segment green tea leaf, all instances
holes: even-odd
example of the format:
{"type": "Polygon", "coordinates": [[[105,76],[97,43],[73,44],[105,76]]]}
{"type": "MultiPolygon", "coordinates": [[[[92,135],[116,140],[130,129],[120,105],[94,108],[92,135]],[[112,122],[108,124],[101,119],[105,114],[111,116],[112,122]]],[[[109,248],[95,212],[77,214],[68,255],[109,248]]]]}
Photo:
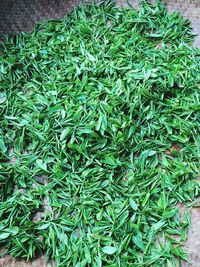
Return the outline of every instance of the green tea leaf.
{"type": "Polygon", "coordinates": [[[110,246],[106,246],[102,248],[102,251],[106,254],[111,255],[115,253],[117,249],[115,248],[117,247],[110,246]]]}

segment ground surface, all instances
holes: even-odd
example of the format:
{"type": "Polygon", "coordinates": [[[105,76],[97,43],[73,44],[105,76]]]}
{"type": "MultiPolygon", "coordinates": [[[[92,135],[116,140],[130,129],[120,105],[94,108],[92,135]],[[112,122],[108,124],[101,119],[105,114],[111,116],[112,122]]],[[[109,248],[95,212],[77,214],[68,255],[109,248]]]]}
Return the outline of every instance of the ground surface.
{"type": "MultiPolygon", "coordinates": [[[[189,259],[191,263],[183,263],[182,267],[200,267],[200,208],[196,207],[191,210],[191,215],[192,227],[189,231],[187,240],[185,244],[185,249],[189,255],[189,259]]],[[[169,10],[172,11],[179,11],[184,16],[191,20],[194,31],[198,36],[196,38],[195,44],[200,47],[200,0],[165,0],[164,2],[166,3],[169,10]]],[[[41,257],[29,263],[22,261],[16,260],[9,256],[5,256],[7,257],[0,259],[0,267],[49,267],[53,265],[49,263],[47,264],[44,257],[41,257]]],[[[69,9],[65,3],[65,9],[63,6],[63,12],[53,12],[54,7],[56,1],[49,1],[48,6],[49,12],[45,11],[45,0],[40,2],[44,4],[42,8],[40,6],[39,14],[37,14],[37,18],[32,18],[32,23],[29,27],[33,26],[35,21],[42,18],[62,16],[65,11],[69,9]]],[[[132,5],[136,7],[138,6],[138,0],[128,0],[132,5]]],[[[126,5],[126,1],[122,0],[118,0],[117,3],[122,6],[126,5]]],[[[3,29],[0,20],[0,33],[6,29],[3,29]]],[[[3,1],[5,7],[5,1],[3,0],[1,3],[1,11],[2,13],[3,1]]],[[[69,7],[73,5],[73,1],[68,1],[69,7]]],[[[62,2],[58,0],[57,5],[62,2]]],[[[13,18],[18,20],[17,16],[13,18]]],[[[14,3],[16,1],[9,1],[14,3]]],[[[13,8],[12,10],[9,11],[13,12],[13,8]]],[[[76,0],[74,2],[77,3],[76,0]]],[[[7,12],[9,12],[8,8],[7,12]]]]}

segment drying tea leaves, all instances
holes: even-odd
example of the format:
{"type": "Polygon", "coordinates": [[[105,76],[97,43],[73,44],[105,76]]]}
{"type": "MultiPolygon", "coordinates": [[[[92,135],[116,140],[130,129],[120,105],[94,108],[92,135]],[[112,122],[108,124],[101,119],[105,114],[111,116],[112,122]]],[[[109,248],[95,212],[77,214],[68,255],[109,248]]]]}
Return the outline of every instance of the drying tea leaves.
{"type": "Polygon", "coordinates": [[[30,259],[44,253],[48,259],[56,260],[57,266],[73,266],[77,267],[90,266],[154,266],[175,266],[175,258],[180,262],[188,258],[182,247],[187,235],[187,229],[190,224],[189,212],[180,217],[180,205],[192,206],[199,193],[198,179],[199,175],[200,130],[200,100],[199,96],[200,74],[200,50],[192,46],[194,38],[189,22],[176,13],[169,14],[160,2],[154,5],[143,0],[140,10],[116,8],[114,2],[81,5],[64,19],[47,21],[37,25],[31,33],[22,33],[6,40],[1,46],[0,80],[1,84],[0,98],[0,245],[4,254],[8,253],[15,257],[30,259]]]}

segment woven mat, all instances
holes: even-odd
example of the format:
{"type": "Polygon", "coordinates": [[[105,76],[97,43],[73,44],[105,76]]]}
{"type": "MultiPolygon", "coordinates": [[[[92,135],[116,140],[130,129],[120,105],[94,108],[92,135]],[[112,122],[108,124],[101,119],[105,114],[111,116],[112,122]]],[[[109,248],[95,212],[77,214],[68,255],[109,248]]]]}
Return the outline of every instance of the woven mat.
{"type": "Polygon", "coordinates": [[[58,18],[62,17],[67,13],[75,6],[81,1],[79,0],[0,0],[0,34],[7,33],[11,34],[9,33],[24,31],[26,32],[31,31],[34,26],[37,22],[45,19],[54,18],[58,18]]]}
{"type": "MultiPolygon", "coordinates": [[[[79,0],[0,0],[0,35],[4,33],[10,33],[24,31],[31,31],[36,22],[49,18],[57,18],[62,17],[81,1],[79,0]]],[[[200,0],[162,0],[167,6],[170,11],[178,11],[185,17],[191,20],[194,31],[198,36],[196,38],[195,44],[200,47],[200,0]]],[[[200,219],[200,208],[194,208],[191,212],[192,228],[189,232],[188,238],[185,246],[188,253],[191,264],[187,263],[184,263],[183,267],[200,267],[200,219]]],[[[17,261],[9,256],[7,256],[0,260],[0,267],[50,267],[50,264],[46,264],[44,258],[40,258],[30,263],[26,263],[23,261],[17,261]]],[[[117,4],[120,6],[126,6],[126,0],[117,0],[117,4]]],[[[139,0],[128,0],[133,6],[138,7],[139,0]]]]}

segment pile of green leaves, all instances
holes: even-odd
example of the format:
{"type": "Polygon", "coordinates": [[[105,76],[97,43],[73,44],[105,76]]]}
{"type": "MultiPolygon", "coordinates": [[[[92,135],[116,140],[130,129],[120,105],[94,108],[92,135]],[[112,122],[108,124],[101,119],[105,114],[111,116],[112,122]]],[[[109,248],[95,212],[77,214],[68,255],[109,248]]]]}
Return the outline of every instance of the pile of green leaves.
{"type": "Polygon", "coordinates": [[[199,85],[200,81],[200,51],[192,45],[194,37],[189,22],[176,13],[168,14],[165,8],[159,3],[152,5],[146,1],[142,1],[140,10],[116,8],[112,1],[80,6],[64,19],[44,22],[37,26],[32,33],[22,33],[1,43],[0,82],[0,202],[0,247],[13,256],[30,259],[44,252],[48,258],[56,261],[57,266],[93,267],[108,266],[166,266],[170,267],[175,266],[175,257],[180,263],[187,258],[182,248],[190,221],[188,212],[184,212],[181,219],[178,205],[182,203],[191,206],[199,193],[197,178],[199,174],[200,139],[199,135],[200,113],[199,85]]]}

